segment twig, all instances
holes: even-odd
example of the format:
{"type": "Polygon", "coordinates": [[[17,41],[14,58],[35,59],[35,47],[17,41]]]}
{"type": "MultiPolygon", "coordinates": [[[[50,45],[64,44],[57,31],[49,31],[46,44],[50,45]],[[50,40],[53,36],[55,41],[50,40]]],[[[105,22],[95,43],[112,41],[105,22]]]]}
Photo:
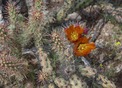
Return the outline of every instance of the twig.
{"type": "Polygon", "coordinates": [[[91,66],[89,62],[88,63],[88,59],[87,61],[85,57],[81,57],[81,60],[84,62],[85,66],[91,66]]]}

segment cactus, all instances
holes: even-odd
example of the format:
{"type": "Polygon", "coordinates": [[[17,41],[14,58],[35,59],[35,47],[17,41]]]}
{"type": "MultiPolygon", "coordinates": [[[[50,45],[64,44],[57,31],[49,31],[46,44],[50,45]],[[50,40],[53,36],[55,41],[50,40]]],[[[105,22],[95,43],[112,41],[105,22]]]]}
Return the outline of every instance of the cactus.
{"type": "Polygon", "coordinates": [[[8,8],[9,20],[11,24],[11,27],[13,25],[14,27],[17,19],[17,15],[16,11],[17,13],[15,6],[15,4],[14,3],[10,3],[9,1],[8,6],[8,8]]]}
{"type": "Polygon", "coordinates": [[[51,82],[48,86],[48,88],[55,88],[55,85],[52,83],[51,82]]]}
{"type": "Polygon", "coordinates": [[[60,21],[67,16],[66,15],[66,14],[69,10],[70,9],[73,2],[73,0],[66,0],[64,3],[64,4],[58,12],[57,15],[57,20],[60,21]]]}
{"type": "Polygon", "coordinates": [[[102,86],[104,88],[116,88],[115,84],[109,80],[104,76],[97,73],[96,70],[96,69],[89,67],[84,67],[81,65],[79,65],[78,67],[79,69],[79,73],[80,71],[81,75],[89,78],[93,77],[93,79],[96,79],[96,84],[98,84],[102,86]]]}
{"type": "Polygon", "coordinates": [[[83,81],[75,74],[74,75],[73,74],[69,80],[66,80],[62,78],[56,77],[54,81],[56,85],[60,88],[88,88],[87,84],[83,81]]]}
{"type": "Polygon", "coordinates": [[[70,86],[68,82],[67,80],[66,82],[66,80],[62,78],[56,77],[54,81],[55,84],[60,88],[70,88],[70,86]]]}
{"type": "Polygon", "coordinates": [[[53,47],[52,49],[56,51],[54,52],[58,52],[63,50],[64,48],[64,46],[61,40],[60,35],[56,32],[52,32],[52,41],[54,42],[53,47]]]}
{"type": "Polygon", "coordinates": [[[71,88],[88,88],[87,84],[83,81],[81,81],[81,79],[76,75],[72,75],[70,79],[69,78],[70,82],[71,88]]]}
{"type": "Polygon", "coordinates": [[[48,77],[47,78],[48,75],[47,74],[42,72],[43,71],[39,71],[38,74],[38,78],[37,78],[39,83],[43,84],[42,85],[47,81],[48,77]]]}
{"type": "Polygon", "coordinates": [[[5,31],[4,27],[0,26],[0,44],[3,44],[4,46],[6,37],[7,32],[5,31]]]}
{"type": "Polygon", "coordinates": [[[104,76],[99,74],[97,78],[96,79],[99,85],[100,84],[102,86],[104,87],[102,88],[116,88],[115,84],[109,80],[104,76]]]}
{"type": "Polygon", "coordinates": [[[40,62],[39,60],[41,67],[42,65],[42,72],[46,74],[51,75],[53,70],[53,67],[52,69],[51,63],[47,55],[42,49],[43,48],[39,48],[38,54],[39,52],[39,58],[40,62]]]}
{"type": "Polygon", "coordinates": [[[59,58],[57,59],[61,62],[69,60],[71,60],[73,56],[73,49],[71,48],[72,44],[71,46],[68,40],[67,42],[67,38],[65,37],[64,28],[58,27],[60,28],[55,28],[52,32],[51,36],[52,38],[52,50],[54,50],[58,56],[59,58]]]}
{"type": "Polygon", "coordinates": [[[19,59],[18,59],[15,57],[10,55],[10,51],[4,49],[0,54],[0,59],[1,57],[0,62],[0,74],[3,79],[4,77],[4,80],[1,79],[1,81],[5,82],[2,84],[10,83],[11,81],[10,80],[14,78],[12,77],[16,77],[13,79],[19,82],[24,81],[22,80],[27,77],[24,75],[26,75],[28,71],[28,67],[27,69],[28,65],[28,64],[25,60],[19,59]]]}
{"type": "Polygon", "coordinates": [[[64,19],[67,15],[67,13],[70,13],[79,9],[81,9],[87,6],[95,0],[74,0],[76,1],[72,0],[65,0],[64,4],[61,8],[57,13],[57,19],[58,21],[62,21],[62,19],[64,19]]]}
{"type": "Polygon", "coordinates": [[[78,68],[79,68],[79,72],[82,73],[80,74],[89,78],[91,77],[95,77],[96,71],[97,70],[88,66],[85,67],[81,65],[79,65],[78,68]]]}

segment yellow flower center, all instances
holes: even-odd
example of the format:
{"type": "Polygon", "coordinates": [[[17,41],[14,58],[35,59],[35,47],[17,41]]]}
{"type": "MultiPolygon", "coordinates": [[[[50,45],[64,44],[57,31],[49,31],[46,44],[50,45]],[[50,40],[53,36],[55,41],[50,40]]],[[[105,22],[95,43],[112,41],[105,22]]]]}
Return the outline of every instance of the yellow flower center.
{"type": "Polygon", "coordinates": [[[71,38],[74,42],[75,41],[78,39],[78,33],[76,32],[72,32],[71,34],[71,38]]]}
{"type": "Polygon", "coordinates": [[[84,44],[80,44],[78,47],[78,51],[81,52],[83,50],[87,48],[88,47],[84,44]]]}

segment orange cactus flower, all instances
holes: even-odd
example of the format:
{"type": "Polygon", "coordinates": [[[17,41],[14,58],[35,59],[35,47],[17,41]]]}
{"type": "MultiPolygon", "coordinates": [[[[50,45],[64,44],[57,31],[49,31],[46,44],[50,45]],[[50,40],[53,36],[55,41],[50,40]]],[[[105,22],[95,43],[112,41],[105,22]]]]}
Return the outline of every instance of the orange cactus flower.
{"type": "Polygon", "coordinates": [[[83,44],[82,41],[81,42],[77,42],[74,47],[74,54],[77,56],[85,56],[89,54],[94,48],[95,50],[95,44],[93,43],[87,43],[83,44]]]}
{"type": "Polygon", "coordinates": [[[70,27],[65,29],[66,36],[70,42],[74,42],[73,43],[77,41],[80,37],[84,30],[83,29],[83,28],[78,25],[79,26],[70,25],[72,26],[68,26],[70,27]]]}
{"type": "Polygon", "coordinates": [[[74,43],[83,43],[81,44],[89,43],[90,37],[88,38],[85,36],[83,36],[79,38],[77,42],[74,43]]]}

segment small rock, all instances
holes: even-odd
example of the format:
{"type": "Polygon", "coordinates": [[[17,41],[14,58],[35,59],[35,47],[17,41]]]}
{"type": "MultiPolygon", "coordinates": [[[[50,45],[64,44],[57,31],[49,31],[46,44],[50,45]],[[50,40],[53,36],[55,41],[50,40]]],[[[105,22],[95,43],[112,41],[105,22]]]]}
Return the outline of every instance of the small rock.
{"type": "Polygon", "coordinates": [[[70,14],[69,14],[65,20],[81,20],[81,17],[78,13],[74,12],[70,14]]]}

